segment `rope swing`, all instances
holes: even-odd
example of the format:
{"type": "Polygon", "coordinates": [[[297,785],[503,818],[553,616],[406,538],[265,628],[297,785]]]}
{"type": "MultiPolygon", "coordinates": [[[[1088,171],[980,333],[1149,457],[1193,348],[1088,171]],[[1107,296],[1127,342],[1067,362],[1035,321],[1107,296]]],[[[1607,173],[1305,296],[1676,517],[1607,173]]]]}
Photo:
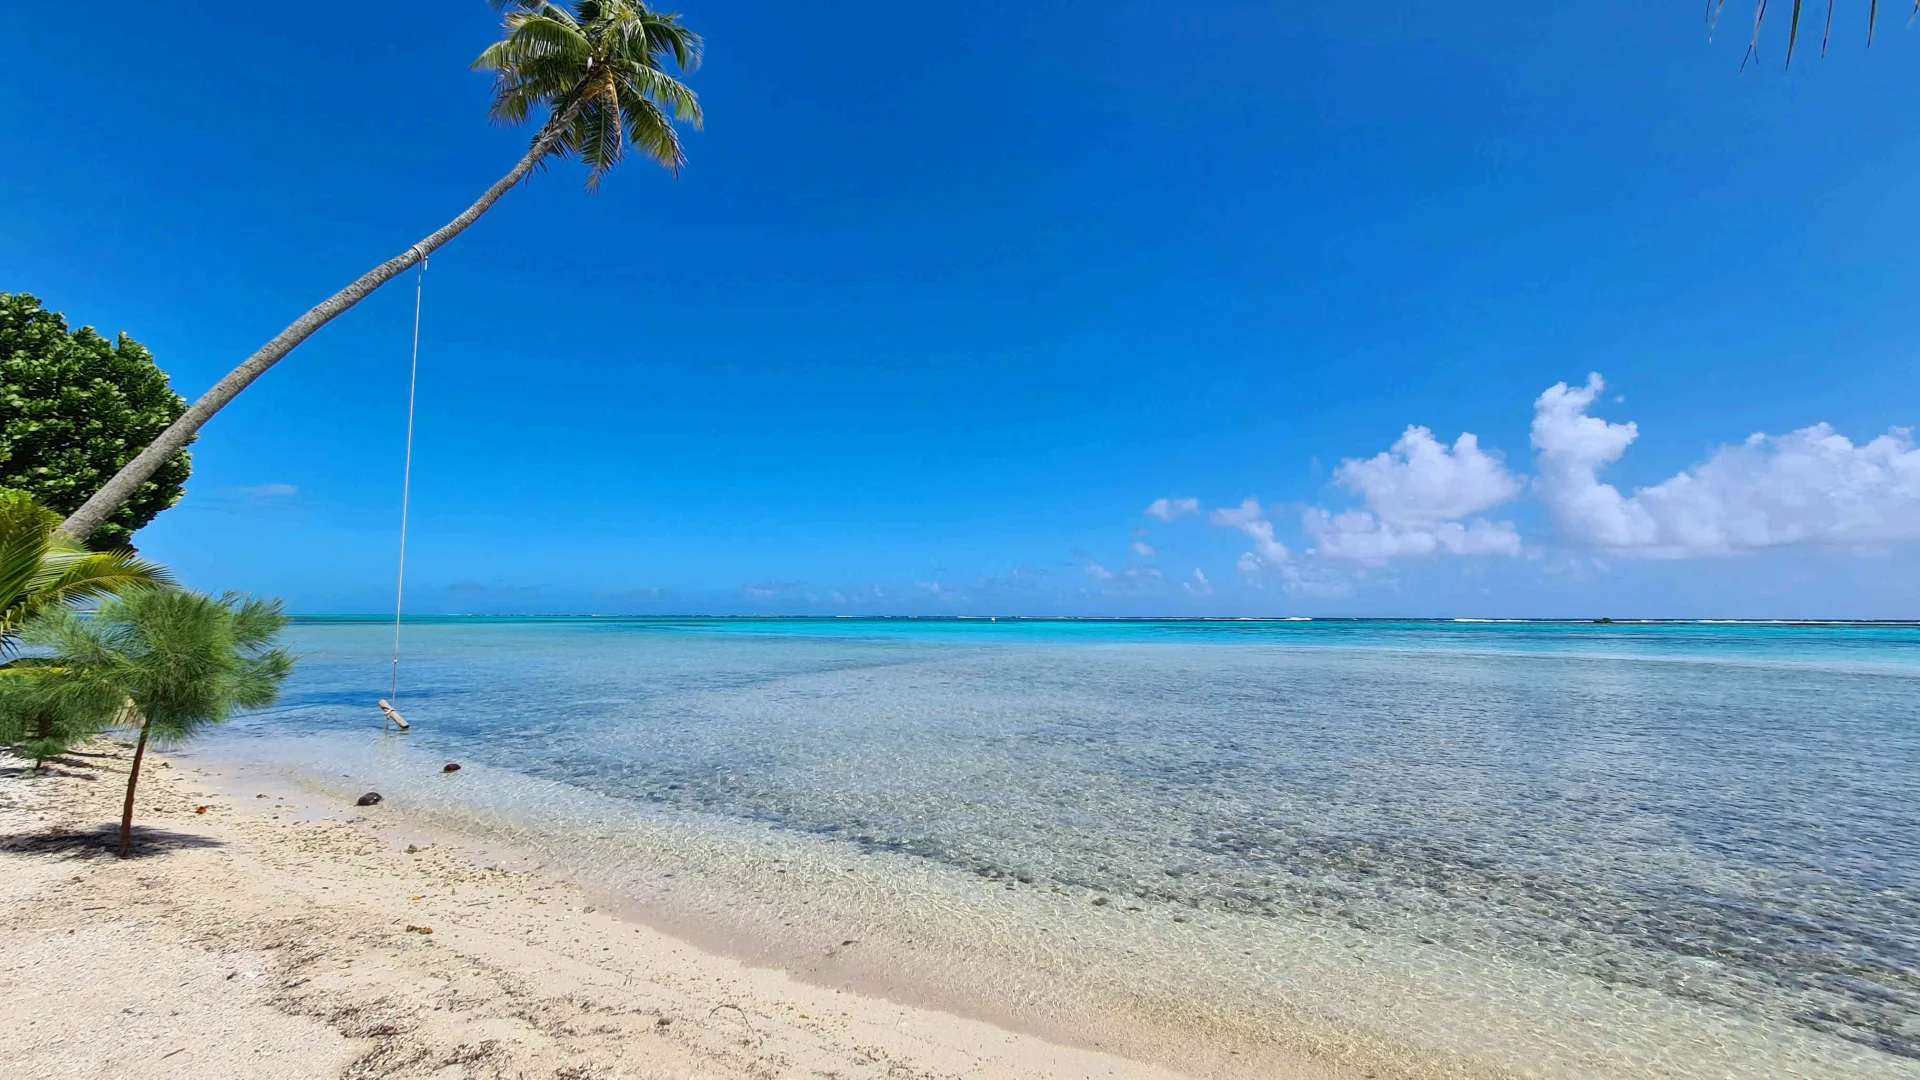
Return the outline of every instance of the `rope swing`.
{"type": "Polygon", "coordinates": [[[428,260],[423,256],[419,264],[416,280],[416,303],[414,316],[403,474],[403,489],[399,537],[394,628],[389,699],[380,699],[378,706],[386,719],[383,727],[396,725],[403,733],[411,727],[391,702],[399,697],[397,693],[402,620],[404,605],[404,582],[410,494],[411,462],[414,435],[418,372],[419,336],[425,271],[428,260]]]}

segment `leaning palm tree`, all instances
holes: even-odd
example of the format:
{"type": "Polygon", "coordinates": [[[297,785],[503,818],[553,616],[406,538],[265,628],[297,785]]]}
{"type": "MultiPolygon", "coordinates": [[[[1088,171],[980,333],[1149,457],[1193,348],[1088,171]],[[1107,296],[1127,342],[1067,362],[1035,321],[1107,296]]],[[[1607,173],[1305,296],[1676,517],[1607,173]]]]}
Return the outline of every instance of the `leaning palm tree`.
{"type": "Polygon", "coordinates": [[[466,230],[510,190],[550,157],[577,157],[587,165],[589,190],[632,149],[676,173],[686,161],[674,123],[702,124],[702,115],[695,93],[667,71],[669,63],[682,74],[696,69],[701,57],[701,38],[681,25],[678,15],[654,12],[641,0],[574,0],[570,6],[548,0],[493,0],[504,13],[504,38],[483,52],[472,66],[495,74],[491,118],[498,123],[519,124],[544,111],[547,117],[522,159],[462,214],[397,256],[377,266],[304,315],[220,381],[63,522],[62,531],[79,540],[91,534],[219,410],[317,330],[466,230]]]}
{"type": "Polygon", "coordinates": [[[142,591],[107,603],[90,619],[64,609],[39,619],[28,628],[27,640],[52,650],[69,703],[102,712],[100,722],[137,728],[138,735],[128,777],[119,838],[119,856],[131,854],[133,810],[141,766],[150,738],[173,744],[189,740],[205,726],[228,719],[235,711],[271,706],[292,666],[292,655],[275,644],[287,621],[280,603],[252,600],[232,594],[219,598],[172,589],[142,591]]]}
{"type": "MultiPolygon", "coordinates": [[[[1751,40],[1742,64],[1757,59],[1760,36],[1768,10],[1768,0],[1755,0],[1755,6],[1751,40]]],[[[1797,45],[1804,0],[1792,0],[1784,65],[1790,66],[1797,45]]],[[[1825,54],[1831,39],[1836,0],[1828,0],[1821,40],[1821,54],[1825,54]]],[[[1877,25],[1879,0],[1868,0],[1867,29],[1866,44],[1871,46],[1877,25]]],[[[1716,25],[1726,0],[1707,0],[1707,16],[1710,26],[1716,25]]],[[[1920,0],[1916,1],[1910,21],[1915,17],[1920,17],[1920,0]]]]}
{"type": "Polygon", "coordinates": [[[171,576],[163,566],[140,559],[130,551],[92,552],[59,531],[61,516],[24,491],[0,488],[0,662],[13,657],[21,629],[36,616],[64,607],[133,590],[173,584],[171,576]]]}

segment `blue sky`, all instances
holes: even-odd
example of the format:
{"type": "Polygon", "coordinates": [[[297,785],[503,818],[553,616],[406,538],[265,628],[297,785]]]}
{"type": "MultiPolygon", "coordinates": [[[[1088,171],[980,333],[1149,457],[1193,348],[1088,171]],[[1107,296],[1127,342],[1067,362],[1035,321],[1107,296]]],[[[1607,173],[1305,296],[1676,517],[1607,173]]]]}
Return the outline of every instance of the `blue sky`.
{"type": "MultiPolygon", "coordinates": [[[[1784,20],[1743,74],[1742,9],[1710,44],[1696,6],[1491,4],[1470,15],[1432,5],[997,3],[950,9],[858,2],[803,7],[754,1],[681,7],[708,42],[708,64],[692,77],[710,118],[679,178],[631,161],[590,196],[573,164],[537,177],[434,259],[427,277],[410,570],[414,611],[1911,617],[1920,612],[1920,458],[1896,428],[1920,422],[1915,318],[1920,37],[1892,18],[1864,51],[1864,10],[1839,14],[1833,52],[1780,71],[1784,20]]],[[[34,292],[77,323],[134,333],[192,397],[313,303],[453,215],[513,163],[529,135],[485,123],[486,80],[466,66],[496,33],[497,17],[478,0],[403,0],[368,18],[212,0],[106,2],[81,19],[47,4],[18,10],[0,46],[0,289],[34,292]]],[[[391,605],[412,289],[398,282],[321,332],[213,422],[198,445],[190,496],[139,538],[195,586],[283,595],[296,611],[378,611],[391,605]]]]}

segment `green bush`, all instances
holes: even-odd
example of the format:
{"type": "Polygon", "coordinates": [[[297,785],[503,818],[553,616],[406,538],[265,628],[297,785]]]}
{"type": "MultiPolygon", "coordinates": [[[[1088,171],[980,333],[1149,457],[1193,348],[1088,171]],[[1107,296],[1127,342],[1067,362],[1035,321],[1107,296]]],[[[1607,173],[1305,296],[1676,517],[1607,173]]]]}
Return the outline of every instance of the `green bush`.
{"type": "MultiPolygon", "coordinates": [[[[25,490],[62,515],[71,513],[185,411],[186,402],[172,391],[167,377],[145,348],[122,332],[112,343],[87,326],[70,334],[62,313],[46,311],[33,295],[0,293],[0,487],[25,490]]],[[[96,551],[129,546],[133,533],[180,499],[191,468],[191,455],[185,451],[168,460],[87,542],[96,551]]]]}

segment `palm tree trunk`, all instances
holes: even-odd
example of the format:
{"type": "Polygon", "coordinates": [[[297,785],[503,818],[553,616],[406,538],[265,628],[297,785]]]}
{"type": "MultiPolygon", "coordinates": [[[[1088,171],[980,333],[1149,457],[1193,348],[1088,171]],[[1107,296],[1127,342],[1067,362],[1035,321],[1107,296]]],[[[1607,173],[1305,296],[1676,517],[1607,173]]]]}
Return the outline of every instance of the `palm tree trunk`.
{"type": "Polygon", "coordinates": [[[243,390],[324,325],[467,229],[528,174],[549,151],[555,137],[579,108],[579,104],[549,121],[519,163],[458,217],[397,256],[381,264],[311,310],[222,379],[61,524],[62,533],[83,541],[134,495],[162,464],[186,446],[209,419],[243,390]]]}
{"type": "Polygon", "coordinates": [[[131,833],[137,783],[151,726],[143,717],[128,780],[119,839],[118,858],[128,858],[131,853],[132,837],[131,833]]]}

